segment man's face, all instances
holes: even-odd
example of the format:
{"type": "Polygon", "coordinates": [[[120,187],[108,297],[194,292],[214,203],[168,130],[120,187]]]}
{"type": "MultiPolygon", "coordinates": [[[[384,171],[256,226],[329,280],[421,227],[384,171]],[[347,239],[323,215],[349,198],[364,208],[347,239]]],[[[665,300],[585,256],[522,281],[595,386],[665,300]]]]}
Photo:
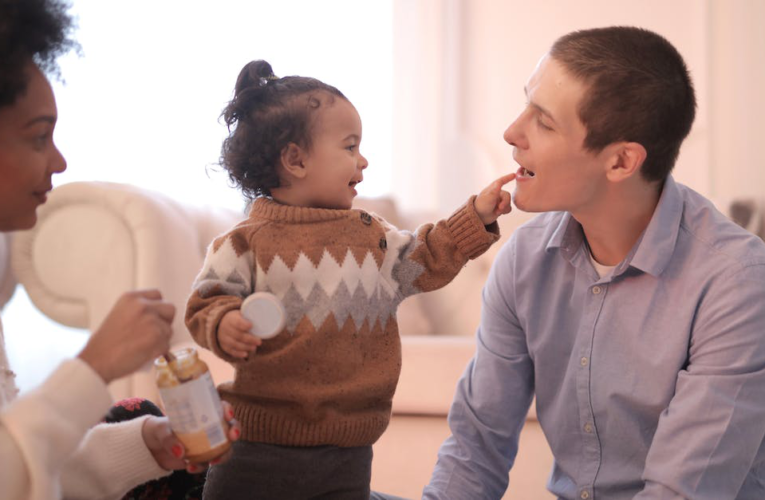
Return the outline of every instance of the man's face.
{"type": "Polygon", "coordinates": [[[52,174],[64,171],[67,163],[54,144],[52,138],[57,116],[56,104],[50,84],[42,73],[34,64],[30,63],[27,67],[30,78],[26,91],[12,105],[0,108],[0,231],[7,231],[31,228],[36,222],[36,208],[46,201],[47,194],[52,188],[52,174]]]}
{"type": "Polygon", "coordinates": [[[504,134],[505,141],[514,146],[513,157],[520,166],[513,197],[515,205],[522,210],[530,212],[557,211],[569,211],[574,215],[587,213],[598,208],[599,195],[607,184],[604,155],[587,152],[583,146],[587,131],[577,112],[578,106],[586,91],[585,85],[567,73],[562,64],[547,55],[539,63],[526,84],[527,106],[517,119],[508,127],[504,134]]]}

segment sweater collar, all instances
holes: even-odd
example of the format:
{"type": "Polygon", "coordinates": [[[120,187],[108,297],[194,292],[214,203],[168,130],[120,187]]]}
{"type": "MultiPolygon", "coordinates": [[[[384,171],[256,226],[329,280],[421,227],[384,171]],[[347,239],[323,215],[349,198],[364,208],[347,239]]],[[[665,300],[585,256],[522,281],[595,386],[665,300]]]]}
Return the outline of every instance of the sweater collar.
{"type": "Polygon", "coordinates": [[[356,210],[347,210],[303,207],[287,205],[282,204],[268,197],[258,197],[252,204],[250,209],[249,216],[275,221],[292,222],[307,222],[330,221],[348,217],[359,212],[356,210]]]}

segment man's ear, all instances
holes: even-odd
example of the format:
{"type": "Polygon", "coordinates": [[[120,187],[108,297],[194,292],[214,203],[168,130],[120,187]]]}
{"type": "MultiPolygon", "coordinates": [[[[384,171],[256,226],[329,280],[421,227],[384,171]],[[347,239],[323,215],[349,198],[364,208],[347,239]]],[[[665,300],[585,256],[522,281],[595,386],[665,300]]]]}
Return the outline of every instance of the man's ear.
{"type": "Polygon", "coordinates": [[[280,157],[281,165],[284,172],[293,177],[300,179],[304,178],[306,174],[306,169],[303,163],[304,155],[303,149],[295,143],[290,143],[282,149],[280,157]]]}
{"type": "Polygon", "coordinates": [[[636,142],[620,142],[606,147],[610,150],[609,155],[607,176],[610,181],[615,182],[619,182],[639,173],[642,166],[647,156],[647,152],[643,146],[636,142]]]}

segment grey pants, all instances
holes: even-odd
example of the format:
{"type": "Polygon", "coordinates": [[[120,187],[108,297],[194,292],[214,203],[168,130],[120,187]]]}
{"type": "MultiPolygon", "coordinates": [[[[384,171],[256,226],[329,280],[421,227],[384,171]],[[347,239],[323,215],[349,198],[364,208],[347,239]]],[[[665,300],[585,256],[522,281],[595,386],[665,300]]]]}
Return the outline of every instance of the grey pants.
{"type": "Polygon", "coordinates": [[[332,446],[308,447],[290,447],[250,442],[238,441],[233,444],[233,454],[230,461],[210,467],[204,489],[203,500],[231,500],[242,499],[265,500],[369,500],[370,494],[372,447],[341,448],[332,446]]]}

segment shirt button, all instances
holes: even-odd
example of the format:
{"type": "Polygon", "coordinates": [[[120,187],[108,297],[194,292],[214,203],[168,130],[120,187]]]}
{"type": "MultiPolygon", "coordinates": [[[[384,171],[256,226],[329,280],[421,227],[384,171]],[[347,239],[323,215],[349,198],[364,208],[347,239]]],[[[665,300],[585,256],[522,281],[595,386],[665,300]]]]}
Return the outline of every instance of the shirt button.
{"type": "Polygon", "coordinates": [[[588,423],[584,425],[584,431],[587,433],[591,433],[593,429],[592,425],[589,423],[588,423]]]}
{"type": "Polygon", "coordinates": [[[582,492],[581,490],[580,497],[581,499],[585,500],[589,499],[590,495],[588,491],[587,490],[583,490],[582,492]]]}
{"type": "Polygon", "coordinates": [[[602,291],[602,288],[599,286],[594,286],[592,289],[592,293],[595,295],[599,295],[602,291]]]}
{"type": "Polygon", "coordinates": [[[360,216],[362,221],[365,225],[371,225],[372,223],[372,216],[365,212],[361,212],[360,216]]]}
{"type": "Polygon", "coordinates": [[[583,357],[580,359],[580,363],[582,367],[587,366],[588,362],[588,358],[587,357],[583,357]]]}

